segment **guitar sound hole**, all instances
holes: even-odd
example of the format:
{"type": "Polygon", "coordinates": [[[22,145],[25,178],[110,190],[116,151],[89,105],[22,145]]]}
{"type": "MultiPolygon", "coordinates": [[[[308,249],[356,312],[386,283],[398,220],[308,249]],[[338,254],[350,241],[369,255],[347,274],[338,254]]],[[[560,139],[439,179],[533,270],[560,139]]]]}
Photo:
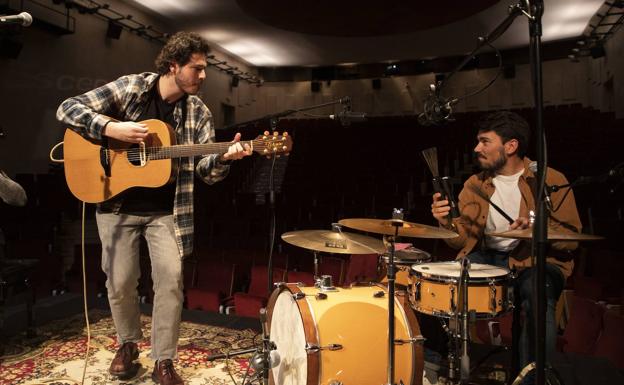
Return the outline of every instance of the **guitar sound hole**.
{"type": "Polygon", "coordinates": [[[141,159],[141,153],[140,148],[138,144],[133,144],[128,148],[127,153],[128,162],[137,167],[142,166],[141,159]]]}

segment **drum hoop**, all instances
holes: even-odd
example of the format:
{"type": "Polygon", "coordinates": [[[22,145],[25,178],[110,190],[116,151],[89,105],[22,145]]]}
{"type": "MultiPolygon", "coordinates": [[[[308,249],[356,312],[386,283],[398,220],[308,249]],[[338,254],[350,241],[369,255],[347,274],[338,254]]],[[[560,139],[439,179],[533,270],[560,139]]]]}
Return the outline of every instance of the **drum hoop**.
{"type": "MultiPolygon", "coordinates": [[[[425,308],[421,306],[413,306],[414,310],[420,313],[430,315],[436,317],[448,319],[456,316],[456,314],[451,312],[447,312],[438,310],[432,310],[425,308]]],[[[509,306],[503,310],[499,312],[494,313],[482,312],[475,312],[474,315],[475,319],[482,320],[491,319],[500,316],[509,312],[513,310],[513,306],[509,306]]]]}
{"type": "MultiPolygon", "coordinates": [[[[436,282],[445,283],[457,283],[459,280],[459,276],[455,277],[426,272],[418,271],[411,267],[410,271],[410,275],[427,280],[436,282]]],[[[487,277],[473,277],[469,276],[469,284],[486,284],[502,282],[512,279],[512,272],[508,269],[503,267],[495,266],[498,268],[505,270],[506,272],[505,274],[487,277]]]]}
{"type": "MultiPolygon", "coordinates": [[[[411,339],[415,338],[416,333],[421,334],[418,321],[410,306],[408,297],[405,292],[395,293],[395,302],[398,302],[401,311],[408,327],[409,337],[411,339]]],[[[411,380],[409,384],[419,384],[423,375],[424,365],[424,356],[423,345],[416,342],[411,342],[412,350],[411,380]]]]}
{"type": "MultiPolygon", "coordinates": [[[[319,344],[318,330],[308,302],[304,295],[306,307],[301,305],[300,300],[295,300],[301,316],[306,342],[318,346],[319,344]]],[[[318,384],[320,376],[320,352],[313,353],[307,352],[307,384],[318,384]]],[[[267,321],[270,328],[272,318],[273,310],[278,297],[284,290],[288,290],[292,294],[303,293],[296,284],[289,283],[282,285],[274,290],[269,300],[267,307],[269,309],[267,321]]],[[[272,369],[269,374],[272,376],[272,369]]],[[[272,383],[276,383],[274,379],[272,383]]]]}
{"type": "MultiPolygon", "coordinates": [[[[426,262],[430,262],[432,258],[430,256],[429,258],[417,259],[410,259],[394,258],[394,263],[398,265],[408,265],[410,266],[416,264],[420,264],[426,262]]],[[[383,255],[382,259],[385,264],[388,264],[389,260],[390,259],[384,256],[383,255]]]]}

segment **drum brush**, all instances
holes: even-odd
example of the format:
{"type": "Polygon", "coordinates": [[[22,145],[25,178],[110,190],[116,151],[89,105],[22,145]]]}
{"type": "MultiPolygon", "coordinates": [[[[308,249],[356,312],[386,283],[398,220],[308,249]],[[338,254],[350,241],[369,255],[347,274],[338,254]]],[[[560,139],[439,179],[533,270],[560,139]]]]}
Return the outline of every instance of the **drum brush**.
{"type": "Polygon", "coordinates": [[[436,146],[420,151],[433,177],[432,181],[434,192],[438,192],[449,202],[450,210],[449,214],[451,218],[456,218],[460,216],[458,207],[453,197],[452,185],[451,184],[448,176],[440,177],[439,174],[437,151],[436,146]]]}

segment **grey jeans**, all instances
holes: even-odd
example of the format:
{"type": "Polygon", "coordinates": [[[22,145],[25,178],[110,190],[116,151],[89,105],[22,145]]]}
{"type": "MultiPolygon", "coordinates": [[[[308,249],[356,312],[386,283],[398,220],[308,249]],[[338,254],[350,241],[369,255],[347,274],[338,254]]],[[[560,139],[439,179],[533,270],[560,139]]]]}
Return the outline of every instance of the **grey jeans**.
{"type": "Polygon", "coordinates": [[[142,339],[137,287],[140,275],[139,254],[139,242],[141,235],[145,238],[148,246],[152,269],[151,273],[155,295],[153,303],[151,341],[152,350],[151,356],[154,360],[175,359],[176,355],[183,296],[182,260],[176,245],[172,215],[154,215],[142,216],[123,214],[104,213],[98,212],[96,216],[100,238],[102,243],[102,268],[107,276],[106,284],[111,311],[120,344],[127,342],[136,342],[142,339]]]}

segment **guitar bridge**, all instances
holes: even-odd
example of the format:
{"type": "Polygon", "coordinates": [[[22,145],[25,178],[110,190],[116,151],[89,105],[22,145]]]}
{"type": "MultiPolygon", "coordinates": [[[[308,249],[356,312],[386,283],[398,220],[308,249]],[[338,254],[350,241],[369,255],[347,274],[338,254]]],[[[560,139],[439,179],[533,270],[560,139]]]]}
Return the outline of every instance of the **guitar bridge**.
{"type": "Polygon", "coordinates": [[[103,169],[106,177],[111,177],[111,164],[109,152],[108,148],[106,147],[107,143],[106,139],[103,144],[105,144],[104,145],[100,147],[100,162],[103,169]]]}

